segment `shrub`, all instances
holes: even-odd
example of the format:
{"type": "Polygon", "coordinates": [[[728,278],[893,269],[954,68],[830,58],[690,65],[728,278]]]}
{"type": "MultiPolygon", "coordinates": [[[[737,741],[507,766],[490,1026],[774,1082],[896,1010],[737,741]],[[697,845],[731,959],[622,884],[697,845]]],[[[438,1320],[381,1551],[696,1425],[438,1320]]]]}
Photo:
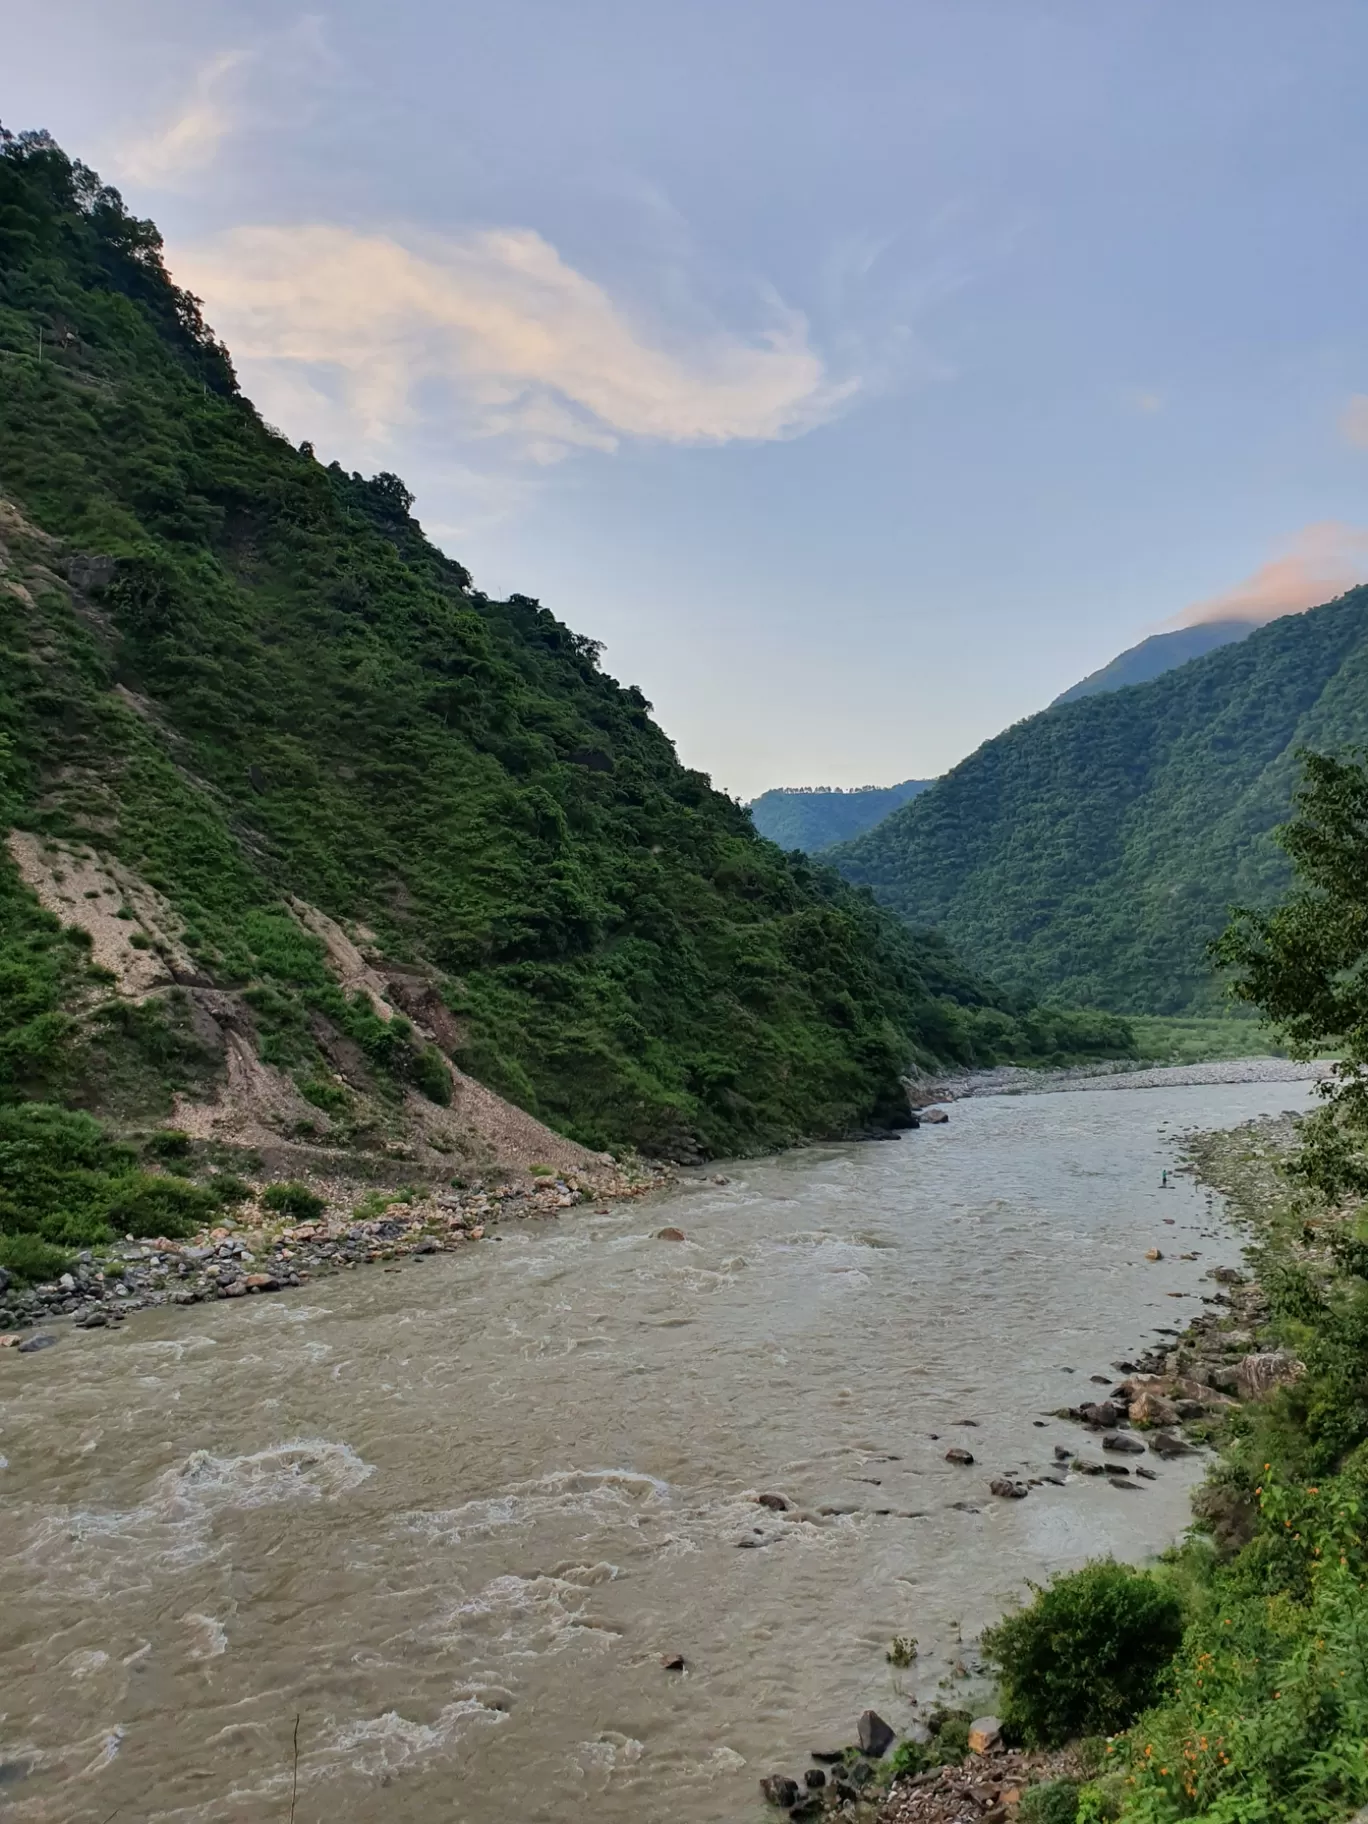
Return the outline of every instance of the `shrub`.
{"type": "Polygon", "coordinates": [[[1058,1779],[1029,1788],[1023,1793],[1018,1815],[1021,1824],[1074,1824],[1077,1817],[1079,1787],[1073,1780],[1058,1779]]]}
{"type": "Polygon", "coordinates": [[[415,1054],[411,1068],[414,1084],[427,1099],[441,1106],[449,1106],[452,1099],[452,1080],[449,1067],[441,1052],[434,1046],[428,1045],[415,1054]]]}
{"type": "Polygon", "coordinates": [[[240,1178],[228,1173],[218,1173],[209,1178],[205,1190],[222,1206],[227,1207],[239,1205],[249,1200],[254,1194],[251,1185],[240,1178]]]}
{"type": "Polygon", "coordinates": [[[31,1234],[0,1235],[0,1265],[21,1282],[36,1283],[57,1278],[70,1265],[70,1256],[63,1250],[31,1234]]]}
{"type": "Polygon", "coordinates": [[[117,1232],[138,1238],[183,1236],[208,1222],[218,1211],[219,1203],[212,1191],[200,1188],[184,1178],[163,1174],[142,1173],[129,1178],[119,1189],[109,1206],[108,1219],[117,1232]]]}
{"type": "Polygon", "coordinates": [[[151,1156],[164,1161],[179,1160],[189,1158],[192,1151],[191,1136],[180,1130],[168,1129],[152,1134],[144,1144],[144,1151],[151,1156]]]}
{"type": "Polygon", "coordinates": [[[327,1207],[326,1200],[302,1183],[295,1181],[273,1183],[262,1193],[261,1202],[267,1208],[298,1221],[312,1220],[322,1215],[327,1207]]]}
{"type": "Polygon", "coordinates": [[[1098,1561],[1037,1591],[1032,1605],[984,1633],[983,1650],[1001,1668],[1001,1716],[1008,1731],[1033,1745],[1054,1746],[1078,1735],[1111,1733],[1124,1728],[1158,1697],[1163,1677],[1181,1643],[1185,1614],[1179,1595],[1152,1576],[1109,1561],[1098,1561]]]}

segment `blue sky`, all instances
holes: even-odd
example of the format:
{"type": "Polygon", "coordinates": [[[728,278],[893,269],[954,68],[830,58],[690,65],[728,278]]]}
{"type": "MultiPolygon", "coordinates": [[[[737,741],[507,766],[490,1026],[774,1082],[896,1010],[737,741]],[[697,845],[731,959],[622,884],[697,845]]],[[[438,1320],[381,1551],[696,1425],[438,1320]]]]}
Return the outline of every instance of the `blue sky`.
{"type": "Polygon", "coordinates": [[[0,101],[7,126],[45,126],[163,226],[172,270],[201,295],[267,418],[352,467],[397,469],[417,492],[421,518],[492,594],[521,589],[607,645],[606,668],[643,687],[685,759],[743,798],[774,784],[885,782],[935,773],[1159,625],[1183,615],[1303,608],[1365,573],[1368,552],[1368,301],[1365,297],[1368,8],[1348,0],[587,0],[504,0],[482,6],[342,0],[302,9],[250,0],[10,0],[0,101]]]}

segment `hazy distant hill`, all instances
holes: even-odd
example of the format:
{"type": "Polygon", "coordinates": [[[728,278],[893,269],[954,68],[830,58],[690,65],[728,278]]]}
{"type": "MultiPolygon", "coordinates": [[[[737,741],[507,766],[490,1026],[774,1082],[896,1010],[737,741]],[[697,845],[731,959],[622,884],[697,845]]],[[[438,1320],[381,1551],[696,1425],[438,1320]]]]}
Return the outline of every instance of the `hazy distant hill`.
{"type": "Polygon", "coordinates": [[[914,927],[938,927],[999,979],[1089,1004],[1138,1011],[1173,1012],[1210,1004],[1219,992],[1203,958],[1204,943],[1222,927],[1230,902],[1267,903],[1285,884],[1286,864],[1269,833],[1288,813],[1300,747],[1330,749],[1368,741],[1368,586],[1328,605],[1279,619],[1149,682],[1049,708],[989,741],[908,806],[829,856],[849,879],[869,886],[914,927]]]}
{"type": "Polygon", "coordinates": [[[1228,619],[1202,623],[1151,636],[1123,653],[1058,696],[1050,707],[1056,707],[1084,697],[1147,682],[1210,651],[1246,638],[1259,623],[1250,620],[1228,619]]]}
{"type": "Polygon", "coordinates": [[[886,788],[775,788],[759,796],[750,806],[753,822],[760,833],[787,850],[800,849],[812,854],[857,836],[926,789],[933,781],[912,779],[886,788]]]}

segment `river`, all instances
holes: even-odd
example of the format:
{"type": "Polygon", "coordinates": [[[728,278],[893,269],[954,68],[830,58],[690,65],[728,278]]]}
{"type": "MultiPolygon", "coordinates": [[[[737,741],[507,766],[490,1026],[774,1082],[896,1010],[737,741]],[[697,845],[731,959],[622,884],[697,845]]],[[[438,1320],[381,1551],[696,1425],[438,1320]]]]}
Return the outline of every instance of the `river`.
{"type": "Polygon", "coordinates": [[[135,1315],[119,1333],[64,1331],[55,1349],[0,1357],[0,1805],[16,1823],[286,1820],[297,1779],[297,1824],[530,1824],[592,1816],[601,1824],[715,1824],[761,1816],[758,1776],[850,1739],[855,1715],[871,1703],[899,1725],[959,1662],[973,1669],[972,1637],[1034,1578],[1104,1552],[1144,1557],[1181,1532],[1199,1458],[1155,1466],[1159,1479],[1126,1493],[1084,1476],[1007,1502],[987,1493],[993,1473],[1041,1474],[1078,1432],[1049,1411],[1097,1393],[1088,1380],[1193,1313],[1208,1267],[1240,1256],[1209,1195],[1173,1172],[1181,1132],[1307,1104],[1305,1084],[1266,1083],[978,1098],[893,1143],[815,1149],[720,1168],[648,1200],[509,1228],[476,1249],[351,1273],[269,1298],[135,1315]],[[920,1640],[917,1665],[897,1673],[884,1657],[893,1635],[920,1640]],[[754,1501],[772,1490],[796,1504],[786,1515],[754,1501]],[[973,1450],[972,1469],[944,1461],[952,1444],[973,1450]]]}

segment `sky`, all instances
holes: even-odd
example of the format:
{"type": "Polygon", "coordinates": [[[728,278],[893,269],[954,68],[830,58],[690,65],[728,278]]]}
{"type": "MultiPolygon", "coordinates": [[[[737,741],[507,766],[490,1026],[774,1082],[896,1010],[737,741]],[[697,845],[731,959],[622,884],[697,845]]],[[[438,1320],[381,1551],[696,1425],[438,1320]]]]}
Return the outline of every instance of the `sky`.
{"type": "Polygon", "coordinates": [[[171,272],[199,295],[266,419],[352,469],[399,472],[427,529],[493,595],[521,590],[606,646],[604,668],[643,689],[685,760],[743,799],[776,785],[884,783],[934,775],[1158,627],[1214,616],[1268,617],[1327,599],[1368,573],[1367,8],[1355,0],[625,0],[320,0],[1,0],[0,121],[48,129],[162,227],[171,272]]]}

